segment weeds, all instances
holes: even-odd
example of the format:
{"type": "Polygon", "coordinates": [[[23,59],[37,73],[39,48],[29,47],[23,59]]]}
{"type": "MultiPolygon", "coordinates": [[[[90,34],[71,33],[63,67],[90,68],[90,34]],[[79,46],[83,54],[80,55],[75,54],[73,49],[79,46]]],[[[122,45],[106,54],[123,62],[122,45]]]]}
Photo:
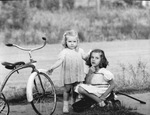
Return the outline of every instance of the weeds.
{"type": "Polygon", "coordinates": [[[116,80],[116,81],[118,85],[118,89],[130,89],[128,88],[135,89],[133,88],[138,89],[145,89],[149,87],[150,81],[150,77],[149,79],[150,74],[148,70],[148,68],[147,63],[145,63],[140,60],[138,60],[137,64],[135,66],[131,64],[126,65],[122,64],[119,65],[121,69],[121,72],[117,75],[116,80]]]}
{"type": "Polygon", "coordinates": [[[149,39],[150,34],[149,33],[150,26],[149,25],[150,16],[149,11],[141,8],[138,9],[134,7],[123,8],[118,10],[119,9],[115,8],[102,7],[100,11],[100,15],[95,14],[95,8],[83,8],[75,9],[68,11],[58,12],[56,11],[52,12],[48,10],[42,10],[35,8],[26,8],[23,3],[14,2],[14,5],[19,6],[17,7],[4,5],[1,10],[0,19],[0,25],[1,25],[0,29],[1,33],[1,37],[3,38],[3,42],[11,42],[19,44],[39,44],[41,36],[46,36],[48,39],[48,43],[52,44],[53,43],[59,43],[61,38],[64,31],[72,28],[78,30],[81,36],[80,37],[81,41],[85,42],[98,41],[109,41],[118,40],[139,39],[149,39]]]}

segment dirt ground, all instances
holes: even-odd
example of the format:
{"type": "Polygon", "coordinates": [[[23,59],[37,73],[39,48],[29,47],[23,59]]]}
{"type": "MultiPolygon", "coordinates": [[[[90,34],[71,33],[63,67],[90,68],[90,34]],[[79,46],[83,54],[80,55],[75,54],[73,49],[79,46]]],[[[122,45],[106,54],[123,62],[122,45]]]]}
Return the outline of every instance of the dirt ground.
{"type": "MultiPolygon", "coordinates": [[[[136,98],[146,102],[146,104],[142,104],[139,102],[128,97],[122,95],[118,95],[118,99],[122,102],[121,103],[127,107],[130,107],[134,109],[134,111],[135,111],[144,115],[150,115],[150,110],[149,112],[150,106],[150,92],[147,93],[135,94],[130,95],[136,98]]],[[[10,115],[36,115],[36,114],[33,110],[30,104],[26,104],[28,105],[11,105],[10,107],[10,111],[11,109],[10,115]]],[[[62,112],[62,102],[58,102],[56,108],[56,109],[53,115],[60,115],[64,114],[62,112]]],[[[69,115],[74,114],[72,115],[77,115],[78,113],[73,112],[73,111],[70,106],[70,111],[69,115]]]]}
{"type": "Polygon", "coordinates": [[[146,93],[136,94],[130,95],[136,98],[145,102],[146,102],[146,104],[142,104],[139,102],[128,97],[122,95],[118,95],[118,98],[122,103],[123,104],[127,107],[131,107],[136,109],[133,111],[137,111],[137,112],[142,114],[145,115],[150,115],[150,92],[146,93]]]}

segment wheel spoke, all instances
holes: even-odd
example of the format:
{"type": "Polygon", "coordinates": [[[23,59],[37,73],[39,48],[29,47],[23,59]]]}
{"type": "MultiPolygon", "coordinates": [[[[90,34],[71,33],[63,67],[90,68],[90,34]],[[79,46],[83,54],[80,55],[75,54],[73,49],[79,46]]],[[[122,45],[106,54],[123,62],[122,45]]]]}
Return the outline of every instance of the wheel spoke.
{"type": "Polygon", "coordinates": [[[0,98],[0,115],[8,115],[9,113],[9,106],[3,94],[2,95],[0,98]]]}
{"type": "Polygon", "coordinates": [[[35,77],[34,82],[34,86],[36,86],[32,89],[34,89],[33,96],[34,99],[33,100],[31,103],[33,108],[38,115],[50,115],[54,112],[56,105],[56,95],[54,86],[50,78],[46,74],[42,73],[39,74],[39,75],[35,77]]]}

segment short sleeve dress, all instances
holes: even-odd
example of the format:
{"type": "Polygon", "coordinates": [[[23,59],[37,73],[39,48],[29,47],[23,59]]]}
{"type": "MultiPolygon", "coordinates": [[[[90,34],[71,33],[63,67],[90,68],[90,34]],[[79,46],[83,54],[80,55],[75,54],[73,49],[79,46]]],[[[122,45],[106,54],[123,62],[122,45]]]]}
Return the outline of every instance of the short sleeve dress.
{"type": "Polygon", "coordinates": [[[76,82],[80,82],[84,81],[85,76],[84,69],[84,59],[83,61],[82,57],[84,54],[84,53],[83,49],[79,48],[78,51],[73,50],[66,48],[62,50],[59,55],[58,58],[63,60],[63,63],[62,63],[60,75],[61,83],[60,85],[64,86],[64,84],[71,84],[76,82]]]}
{"type": "Polygon", "coordinates": [[[96,73],[95,73],[91,80],[91,84],[79,84],[76,88],[75,90],[78,94],[78,88],[79,86],[83,88],[89,93],[95,94],[95,95],[99,97],[104,93],[105,93],[105,92],[108,88],[110,86],[108,82],[109,81],[113,79],[114,79],[114,75],[109,71],[104,68],[102,68],[96,73]]]}

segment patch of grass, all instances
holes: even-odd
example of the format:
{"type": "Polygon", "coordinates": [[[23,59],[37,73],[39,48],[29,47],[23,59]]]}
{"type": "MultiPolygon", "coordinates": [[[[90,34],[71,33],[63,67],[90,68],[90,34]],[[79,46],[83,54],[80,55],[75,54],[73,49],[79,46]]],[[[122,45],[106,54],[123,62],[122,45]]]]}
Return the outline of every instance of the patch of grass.
{"type": "Polygon", "coordinates": [[[133,111],[137,109],[135,108],[128,107],[128,108],[123,105],[117,110],[112,109],[108,109],[104,107],[105,108],[101,108],[97,106],[93,107],[95,108],[91,108],[87,110],[85,110],[85,111],[80,113],[72,112],[71,111],[70,115],[143,115],[141,114],[133,111]]]}
{"type": "Polygon", "coordinates": [[[12,88],[4,92],[4,94],[9,104],[20,104],[27,103],[26,98],[26,89],[24,88],[16,89],[18,88],[13,88],[12,90],[12,88]]]}

